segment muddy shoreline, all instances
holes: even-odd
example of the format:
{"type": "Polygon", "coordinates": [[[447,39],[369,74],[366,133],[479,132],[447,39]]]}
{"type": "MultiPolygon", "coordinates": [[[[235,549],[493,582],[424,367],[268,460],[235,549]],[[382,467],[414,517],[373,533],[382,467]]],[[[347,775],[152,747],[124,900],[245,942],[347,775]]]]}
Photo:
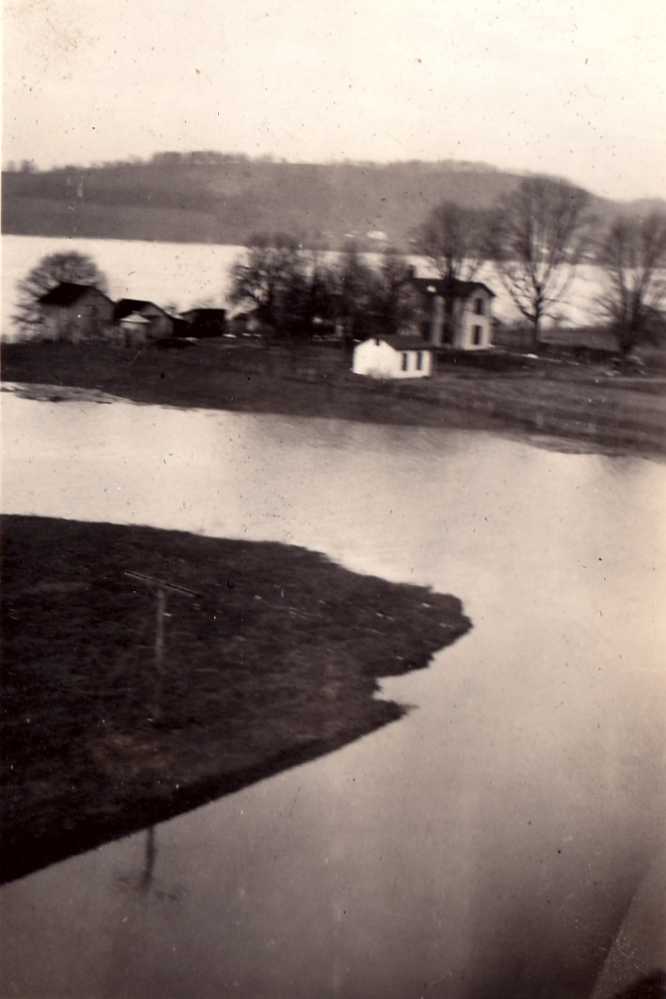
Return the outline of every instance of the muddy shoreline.
{"type": "Polygon", "coordinates": [[[488,430],[515,437],[543,436],[576,442],[585,450],[621,451],[655,458],[666,454],[666,379],[657,377],[614,378],[602,367],[513,358],[464,359],[441,365],[434,379],[418,382],[378,382],[351,375],[339,349],[322,347],[297,350],[202,343],[179,350],[143,349],[137,352],[101,345],[5,344],[2,350],[4,381],[22,396],[51,401],[81,400],[102,402],[127,401],[136,403],[340,419],[383,424],[488,430]]]}

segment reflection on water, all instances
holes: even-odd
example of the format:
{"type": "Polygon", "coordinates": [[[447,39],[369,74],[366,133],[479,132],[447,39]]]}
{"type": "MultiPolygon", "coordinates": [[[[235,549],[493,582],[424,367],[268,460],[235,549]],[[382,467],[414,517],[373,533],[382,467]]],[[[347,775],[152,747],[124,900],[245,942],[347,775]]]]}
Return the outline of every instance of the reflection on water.
{"type": "Polygon", "coordinates": [[[664,466],[635,458],[564,454],[483,434],[117,405],[45,404],[10,398],[5,407],[5,508],[15,512],[130,522],[295,543],[322,550],[356,570],[434,586],[462,597],[475,629],[423,671],[385,681],[386,696],[416,706],[406,718],[335,753],[279,775],[159,827],[156,841],[144,832],[17,882],[4,890],[5,976],[18,995],[312,996],[373,997],[587,996],[659,842],[664,808],[664,629],[658,601],[665,583],[664,466]],[[128,878],[149,890],[128,892],[128,878]]]}
{"type": "Polygon", "coordinates": [[[152,826],[145,831],[145,855],[143,871],[141,875],[140,886],[142,892],[147,893],[152,884],[157,852],[155,828],[152,826]]]}

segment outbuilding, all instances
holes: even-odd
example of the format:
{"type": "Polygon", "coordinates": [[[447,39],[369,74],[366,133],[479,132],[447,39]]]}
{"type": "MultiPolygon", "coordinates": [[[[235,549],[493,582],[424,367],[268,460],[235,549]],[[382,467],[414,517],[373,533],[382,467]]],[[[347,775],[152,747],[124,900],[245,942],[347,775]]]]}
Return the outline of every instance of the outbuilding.
{"type": "Polygon", "coordinates": [[[147,320],[144,330],[146,340],[157,340],[172,336],[174,332],[174,318],[158,305],[146,300],[122,299],[115,305],[114,316],[114,321],[119,328],[123,329],[123,321],[131,316],[138,315],[147,320]]]}
{"type": "Polygon", "coordinates": [[[123,342],[125,346],[136,346],[145,344],[148,340],[150,327],[151,326],[150,319],[138,312],[132,312],[120,319],[118,325],[123,335],[123,342]]]}
{"type": "Polygon", "coordinates": [[[352,371],[357,374],[380,379],[428,378],[433,372],[433,346],[418,338],[399,336],[385,336],[366,339],[355,346],[353,354],[352,371]]]}
{"type": "Polygon", "coordinates": [[[227,328],[226,317],[226,310],[222,308],[197,307],[181,313],[180,318],[190,326],[187,333],[182,332],[179,334],[198,338],[221,337],[225,334],[227,328]]]}
{"type": "Polygon", "coordinates": [[[114,304],[108,297],[96,287],[68,282],[62,282],[39,298],[42,332],[43,337],[54,340],[63,339],[74,342],[95,337],[103,336],[113,320],[114,304]]]}

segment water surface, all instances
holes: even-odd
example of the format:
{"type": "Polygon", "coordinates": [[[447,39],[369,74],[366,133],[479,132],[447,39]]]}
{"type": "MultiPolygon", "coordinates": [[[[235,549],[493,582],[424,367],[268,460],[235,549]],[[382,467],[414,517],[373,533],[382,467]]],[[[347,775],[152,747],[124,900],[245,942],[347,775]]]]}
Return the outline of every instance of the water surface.
{"type": "Polygon", "coordinates": [[[299,544],[325,552],[354,570],[427,585],[461,596],[475,628],[423,671],[385,682],[385,695],[414,706],[406,718],[328,756],[290,770],[160,826],[16,882],[3,890],[4,977],[7,995],[320,997],[572,997],[589,994],[612,939],[659,846],[664,809],[665,625],[659,611],[666,581],[665,466],[642,459],[556,452],[482,433],[366,425],[340,421],[76,402],[51,404],[4,396],[4,506],[9,512],[135,523],[299,544]]]}

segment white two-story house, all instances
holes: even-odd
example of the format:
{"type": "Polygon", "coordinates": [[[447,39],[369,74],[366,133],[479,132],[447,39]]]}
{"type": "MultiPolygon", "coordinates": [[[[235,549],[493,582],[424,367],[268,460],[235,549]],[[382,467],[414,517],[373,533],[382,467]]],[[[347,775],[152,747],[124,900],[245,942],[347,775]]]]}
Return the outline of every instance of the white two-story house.
{"type": "Polygon", "coordinates": [[[488,286],[481,282],[452,279],[415,278],[412,283],[420,301],[420,333],[428,343],[435,347],[449,346],[456,349],[467,350],[485,349],[492,346],[492,306],[495,294],[488,286]]]}

